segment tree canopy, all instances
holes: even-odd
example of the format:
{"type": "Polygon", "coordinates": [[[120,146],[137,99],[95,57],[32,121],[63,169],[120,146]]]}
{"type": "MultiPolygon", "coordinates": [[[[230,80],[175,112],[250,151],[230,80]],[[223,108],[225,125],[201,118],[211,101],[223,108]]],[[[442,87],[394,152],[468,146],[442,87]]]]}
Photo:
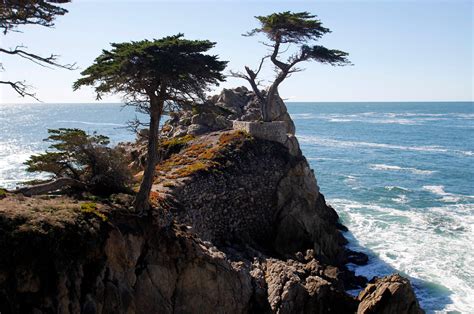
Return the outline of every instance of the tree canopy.
{"type": "Polygon", "coordinates": [[[81,73],[83,77],[77,80],[73,85],[74,91],[83,86],[93,86],[99,100],[104,94],[117,93],[122,95],[126,104],[134,106],[140,111],[150,115],[147,154],[147,162],[144,172],[142,182],[135,201],[135,208],[141,213],[146,213],[149,207],[149,196],[152,188],[158,152],[159,130],[159,125],[164,106],[168,103],[178,104],[204,98],[206,92],[211,84],[217,84],[225,79],[222,73],[226,66],[227,62],[218,60],[218,56],[205,54],[216,44],[207,40],[188,40],[183,38],[183,33],[158,39],[137,41],[125,43],[114,43],[111,50],[104,50],[95,60],[93,64],[81,73]]]}
{"type": "MultiPolygon", "coordinates": [[[[18,32],[18,26],[31,25],[37,25],[47,27],[53,27],[56,16],[61,16],[69,12],[57,4],[63,4],[68,3],[72,0],[2,0],[0,3],[0,28],[5,36],[10,31],[18,32]]],[[[14,48],[10,48],[0,47],[0,53],[17,56],[44,67],[56,67],[71,70],[75,69],[75,64],[62,64],[58,62],[58,55],[52,54],[48,56],[42,56],[28,51],[26,46],[19,45],[14,48]]],[[[0,80],[0,84],[8,85],[18,94],[23,97],[26,96],[36,98],[35,94],[30,91],[30,87],[23,81],[6,81],[0,80]]],[[[3,65],[0,61],[0,71],[4,71],[3,65]]]]}
{"type": "Polygon", "coordinates": [[[53,26],[56,16],[60,16],[65,14],[69,11],[56,4],[60,4],[68,3],[72,0],[2,0],[0,3],[0,28],[3,29],[3,33],[5,34],[10,31],[16,31],[16,28],[20,25],[38,25],[48,27],[53,26]]]}
{"type": "Polygon", "coordinates": [[[331,32],[328,28],[323,27],[322,23],[316,16],[306,12],[299,12],[295,13],[288,11],[279,13],[275,13],[265,16],[255,16],[260,23],[260,27],[253,29],[244,36],[253,36],[259,34],[264,34],[271,43],[263,43],[270,49],[269,54],[265,55],[261,60],[258,68],[255,70],[245,66],[245,73],[239,72],[233,72],[234,76],[246,79],[249,82],[260,101],[262,106],[262,117],[264,121],[269,121],[268,110],[273,104],[278,93],[278,86],[292,73],[302,71],[301,68],[296,67],[299,63],[307,61],[314,61],[335,66],[342,66],[351,64],[347,57],[349,53],[339,50],[333,49],[329,49],[323,46],[314,44],[317,41],[324,35],[331,32]],[[274,80],[268,88],[268,92],[267,96],[263,95],[259,88],[258,76],[266,59],[269,58],[275,67],[276,71],[276,75],[274,80]],[[290,54],[285,54],[290,50],[290,54]]]}
{"type": "Polygon", "coordinates": [[[160,39],[139,41],[123,43],[112,43],[112,50],[103,50],[102,54],[96,58],[93,64],[81,73],[83,77],[76,81],[73,86],[74,90],[85,85],[94,86],[98,100],[106,93],[118,93],[123,95],[125,101],[142,109],[146,109],[149,104],[150,97],[158,96],[164,101],[173,101],[177,102],[202,97],[210,84],[217,84],[225,79],[222,72],[225,68],[227,62],[218,60],[218,56],[202,54],[214,47],[215,43],[205,40],[188,40],[183,38],[183,34],[178,34],[160,39]]]}

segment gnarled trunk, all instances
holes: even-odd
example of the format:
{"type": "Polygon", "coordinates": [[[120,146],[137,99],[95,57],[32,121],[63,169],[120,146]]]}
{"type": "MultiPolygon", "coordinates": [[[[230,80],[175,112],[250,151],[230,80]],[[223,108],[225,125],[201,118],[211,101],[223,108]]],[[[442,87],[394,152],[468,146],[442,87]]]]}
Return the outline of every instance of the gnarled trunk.
{"type": "Polygon", "coordinates": [[[55,191],[63,189],[67,187],[74,187],[84,189],[86,189],[86,185],[79,181],[71,178],[63,177],[56,180],[42,184],[35,185],[30,187],[21,188],[12,192],[15,193],[20,193],[26,196],[30,196],[44,194],[55,191]]]}
{"type": "Polygon", "coordinates": [[[144,213],[149,210],[150,205],[149,202],[149,198],[153,182],[157,160],[159,133],[159,125],[163,107],[163,102],[158,100],[155,98],[151,98],[150,103],[150,123],[148,141],[147,162],[145,168],[143,177],[140,188],[135,200],[135,208],[137,212],[144,213]]]}

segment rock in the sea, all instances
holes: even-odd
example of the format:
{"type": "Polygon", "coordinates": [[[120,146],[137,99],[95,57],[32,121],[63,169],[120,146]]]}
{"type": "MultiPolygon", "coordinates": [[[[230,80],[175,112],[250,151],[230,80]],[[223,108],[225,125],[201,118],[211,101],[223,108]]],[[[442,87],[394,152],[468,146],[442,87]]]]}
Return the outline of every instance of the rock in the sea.
{"type": "Polygon", "coordinates": [[[414,314],[422,314],[424,312],[419,305],[412,287],[409,280],[396,274],[378,279],[377,278],[371,283],[359,294],[358,299],[360,302],[357,312],[359,314],[369,314],[373,313],[382,314],[397,314],[401,313],[414,314]]]}

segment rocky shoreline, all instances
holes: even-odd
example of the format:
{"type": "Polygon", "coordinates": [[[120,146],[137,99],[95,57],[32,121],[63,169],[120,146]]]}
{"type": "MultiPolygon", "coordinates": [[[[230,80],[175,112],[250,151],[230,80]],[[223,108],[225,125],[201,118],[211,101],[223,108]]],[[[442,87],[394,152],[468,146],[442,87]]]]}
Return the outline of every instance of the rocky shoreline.
{"type": "MultiPolygon", "coordinates": [[[[347,269],[346,263],[364,264],[368,260],[364,254],[347,250],[343,233],[348,230],[340,222],[336,211],[328,205],[320,191],[314,174],[299,148],[293,123],[281,98],[271,114],[273,121],[284,121],[286,138],[280,142],[259,137],[240,130],[232,130],[232,121],[255,121],[259,115],[257,103],[252,93],[243,87],[225,91],[199,106],[191,106],[180,114],[173,114],[164,127],[163,149],[154,182],[152,195],[153,209],[149,215],[144,217],[134,214],[127,195],[117,195],[107,200],[97,200],[93,209],[83,205],[90,201],[61,197],[24,197],[17,195],[7,195],[0,200],[1,251],[0,266],[0,313],[335,313],[422,313],[409,281],[397,274],[368,282],[347,269]],[[363,289],[357,298],[345,292],[355,288],[363,289]]],[[[131,157],[131,166],[138,170],[145,163],[141,140],[132,145],[123,145],[131,157]]]]}

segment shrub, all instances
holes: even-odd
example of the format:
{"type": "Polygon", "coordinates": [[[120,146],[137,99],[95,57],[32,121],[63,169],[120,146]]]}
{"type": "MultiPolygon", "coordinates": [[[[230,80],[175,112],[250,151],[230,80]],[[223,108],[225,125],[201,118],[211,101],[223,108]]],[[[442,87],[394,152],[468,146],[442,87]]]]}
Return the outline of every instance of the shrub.
{"type": "Polygon", "coordinates": [[[71,129],[63,128],[59,129],[48,130],[49,136],[45,141],[54,142],[49,148],[53,151],[47,151],[43,154],[31,156],[26,163],[28,172],[50,172],[55,178],[66,177],[71,178],[84,183],[88,190],[99,195],[109,195],[113,193],[130,192],[129,186],[132,180],[131,173],[126,165],[125,154],[122,149],[108,147],[109,141],[108,137],[96,134],[88,135],[83,130],[77,129],[71,129]]]}

